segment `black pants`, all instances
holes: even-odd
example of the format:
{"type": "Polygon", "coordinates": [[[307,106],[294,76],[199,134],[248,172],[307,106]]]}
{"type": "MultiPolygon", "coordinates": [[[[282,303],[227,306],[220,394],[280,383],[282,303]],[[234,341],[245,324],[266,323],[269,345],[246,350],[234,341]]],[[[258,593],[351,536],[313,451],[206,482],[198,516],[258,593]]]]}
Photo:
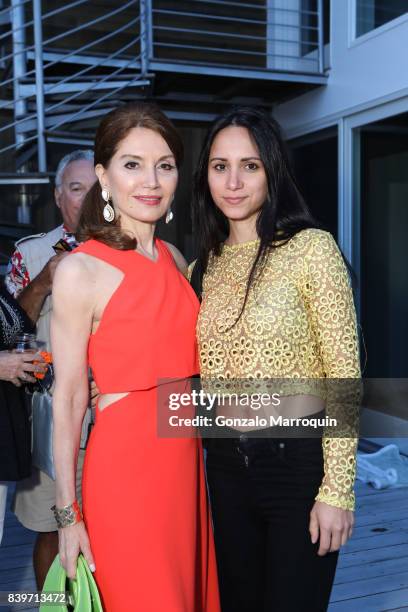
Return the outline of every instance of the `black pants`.
{"type": "Polygon", "coordinates": [[[317,555],[318,545],[312,545],[309,530],[309,517],[323,474],[322,442],[320,438],[287,439],[257,438],[247,434],[236,438],[207,440],[207,475],[213,516],[222,612],[323,612],[327,609],[338,557],[337,552],[321,557],[317,555]]]}

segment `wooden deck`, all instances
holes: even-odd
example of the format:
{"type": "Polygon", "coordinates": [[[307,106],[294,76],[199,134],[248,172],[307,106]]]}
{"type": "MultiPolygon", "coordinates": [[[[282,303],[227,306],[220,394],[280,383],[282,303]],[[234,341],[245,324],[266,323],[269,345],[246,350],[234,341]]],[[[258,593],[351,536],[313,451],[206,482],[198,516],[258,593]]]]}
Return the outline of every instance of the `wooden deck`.
{"type": "Polygon", "coordinates": [[[408,488],[392,489],[378,491],[357,481],[356,491],[357,495],[356,524],[353,536],[341,553],[331,600],[330,612],[361,612],[408,611],[408,488]]]}
{"type": "MultiPolygon", "coordinates": [[[[357,483],[357,502],[356,525],[352,539],[342,551],[336,576],[329,612],[361,612],[408,611],[408,488],[377,491],[363,484],[357,483]]],[[[0,549],[0,591],[11,590],[35,590],[35,584],[31,561],[34,534],[20,525],[12,513],[8,509],[7,513],[3,543],[0,549]]],[[[34,610],[37,608],[17,607],[11,608],[1,607],[1,611],[34,610]]]]}

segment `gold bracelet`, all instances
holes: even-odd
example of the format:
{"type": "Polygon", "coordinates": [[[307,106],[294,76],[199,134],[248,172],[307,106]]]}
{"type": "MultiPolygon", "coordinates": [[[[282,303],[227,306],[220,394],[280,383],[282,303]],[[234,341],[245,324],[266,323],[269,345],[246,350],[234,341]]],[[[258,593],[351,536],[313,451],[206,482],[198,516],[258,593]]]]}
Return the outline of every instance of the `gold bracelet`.
{"type": "Polygon", "coordinates": [[[81,521],[82,521],[82,515],[77,499],[73,503],[62,508],[58,508],[54,505],[51,509],[53,511],[58,528],[62,528],[73,525],[81,521]]]}

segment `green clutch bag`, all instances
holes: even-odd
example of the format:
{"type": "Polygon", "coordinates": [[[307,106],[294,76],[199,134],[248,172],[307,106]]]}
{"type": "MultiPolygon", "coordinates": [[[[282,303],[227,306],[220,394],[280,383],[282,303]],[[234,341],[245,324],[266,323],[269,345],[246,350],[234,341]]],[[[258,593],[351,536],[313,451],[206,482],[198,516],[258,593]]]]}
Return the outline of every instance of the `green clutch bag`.
{"type": "Polygon", "coordinates": [[[68,578],[64,569],[60,564],[59,555],[56,556],[47,574],[42,593],[46,597],[46,593],[68,593],[69,600],[69,604],[56,602],[52,603],[47,600],[39,609],[40,612],[103,612],[103,609],[96,583],[86,561],[81,553],[78,558],[77,563],[77,568],[76,579],[72,580],[68,578]]]}

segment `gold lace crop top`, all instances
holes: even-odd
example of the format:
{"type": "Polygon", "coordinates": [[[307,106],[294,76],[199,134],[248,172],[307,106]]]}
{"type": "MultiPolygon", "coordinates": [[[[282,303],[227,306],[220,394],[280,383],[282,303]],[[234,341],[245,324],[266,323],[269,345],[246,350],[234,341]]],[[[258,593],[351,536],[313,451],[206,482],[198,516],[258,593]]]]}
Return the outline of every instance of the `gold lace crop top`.
{"type": "MultiPolygon", "coordinates": [[[[336,243],[329,233],[315,229],[307,229],[300,232],[287,242],[271,251],[261,275],[251,287],[243,314],[235,325],[243,304],[248,276],[259,245],[259,240],[231,246],[224,245],[220,256],[211,256],[203,282],[203,297],[197,327],[201,374],[203,379],[254,379],[273,378],[310,379],[324,378],[355,379],[360,377],[359,357],[355,310],[347,270],[336,243]]],[[[323,437],[324,477],[316,499],[337,507],[354,510],[354,493],[356,438],[346,427],[344,436],[331,437],[326,430],[323,437]]],[[[331,407],[332,413],[345,407],[339,403],[331,407]]]]}

